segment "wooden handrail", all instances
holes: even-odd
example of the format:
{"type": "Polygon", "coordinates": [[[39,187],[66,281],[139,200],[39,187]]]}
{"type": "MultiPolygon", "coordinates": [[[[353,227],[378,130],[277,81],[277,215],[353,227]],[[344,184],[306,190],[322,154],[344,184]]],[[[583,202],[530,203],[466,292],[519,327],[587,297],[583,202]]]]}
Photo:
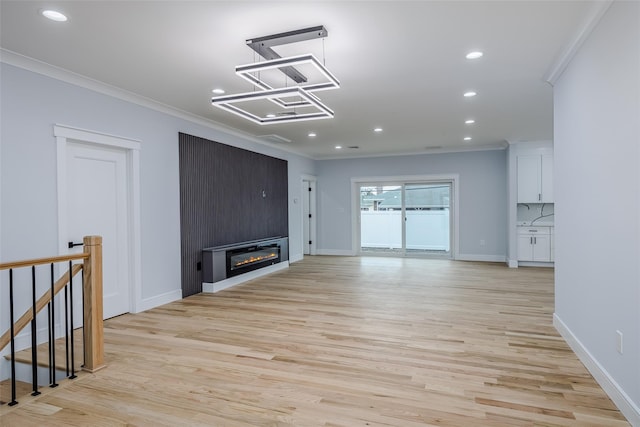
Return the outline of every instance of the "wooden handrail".
{"type": "MultiPolygon", "coordinates": [[[[0,270],[75,260],[83,260],[83,264],[72,265],[70,277],[68,271],[54,283],[54,295],[63,289],[72,277],[81,270],[83,271],[83,311],[84,363],[83,370],[94,372],[106,366],[104,362],[103,304],[102,261],[102,236],[85,236],[83,240],[84,252],[76,254],[34,259],[0,264],[0,270]]],[[[14,323],[14,336],[28,324],[33,319],[33,308],[31,308],[14,323]]],[[[51,301],[51,292],[49,291],[36,302],[37,313],[51,301]]],[[[11,340],[11,330],[0,336],[0,350],[6,346],[11,340]]]]}
{"type": "MultiPolygon", "coordinates": [[[[16,335],[31,322],[33,315],[33,309],[30,307],[14,324],[14,334],[16,335]]],[[[64,288],[70,281],[69,270],[68,270],[54,283],[54,295],[64,288]]],[[[47,291],[36,303],[36,314],[40,312],[51,300],[51,292],[47,291]]],[[[11,341],[11,330],[6,331],[0,338],[0,351],[11,341]]],[[[74,276],[83,269],[83,264],[74,264],[71,270],[71,276],[74,276]]]]}
{"type": "Polygon", "coordinates": [[[39,258],[35,259],[10,262],[6,263],[0,263],[0,270],[3,270],[15,268],[54,263],[66,261],[81,260],[88,259],[89,254],[85,252],[82,253],[74,254],[57,256],[53,257],[39,258]]]}

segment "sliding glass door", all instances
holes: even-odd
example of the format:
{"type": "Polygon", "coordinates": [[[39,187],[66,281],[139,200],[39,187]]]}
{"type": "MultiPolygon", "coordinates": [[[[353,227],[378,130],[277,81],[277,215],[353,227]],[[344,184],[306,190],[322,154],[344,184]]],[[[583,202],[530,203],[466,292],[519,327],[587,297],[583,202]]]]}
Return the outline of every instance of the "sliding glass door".
{"type": "Polygon", "coordinates": [[[384,253],[397,254],[426,255],[445,257],[451,257],[452,211],[452,183],[448,181],[443,182],[389,183],[363,184],[359,186],[360,226],[360,251],[364,254],[384,253]]]}

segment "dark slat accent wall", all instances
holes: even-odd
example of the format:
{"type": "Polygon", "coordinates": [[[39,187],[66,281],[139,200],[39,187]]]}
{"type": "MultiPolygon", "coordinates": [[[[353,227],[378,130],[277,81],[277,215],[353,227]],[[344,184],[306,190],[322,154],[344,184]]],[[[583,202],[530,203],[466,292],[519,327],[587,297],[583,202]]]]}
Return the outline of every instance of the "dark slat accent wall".
{"type": "Polygon", "coordinates": [[[288,184],[287,161],[226,145],[191,135],[179,133],[179,156],[181,237],[182,293],[185,297],[202,291],[202,272],[197,269],[203,248],[279,236],[288,236],[288,184]]]}

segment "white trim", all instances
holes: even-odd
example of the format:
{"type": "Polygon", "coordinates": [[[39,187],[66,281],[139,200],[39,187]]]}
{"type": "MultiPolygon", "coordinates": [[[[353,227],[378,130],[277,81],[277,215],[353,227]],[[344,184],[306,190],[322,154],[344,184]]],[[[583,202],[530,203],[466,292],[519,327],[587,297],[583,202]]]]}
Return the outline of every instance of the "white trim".
{"type": "Polygon", "coordinates": [[[137,312],[141,312],[182,299],[182,289],[177,289],[159,295],[143,299],[137,304],[137,312]]]}
{"type": "Polygon", "coordinates": [[[289,261],[290,263],[294,263],[300,261],[304,259],[304,256],[301,252],[300,254],[292,255],[290,255],[289,261]]]}
{"type": "Polygon", "coordinates": [[[282,261],[282,262],[252,271],[233,277],[213,283],[205,282],[202,283],[202,293],[214,293],[248,281],[274,273],[281,270],[287,269],[289,266],[289,261],[282,261]]]}
{"type": "Polygon", "coordinates": [[[552,262],[543,262],[523,261],[518,261],[518,266],[529,267],[545,267],[552,268],[556,265],[552,262]]]}
{"type": "Polygon", "coordinates": [[[66,153],[69,140],[117,148],[126,150],[128,169],[128,183],[127,196],[129,203],[128,221],[129,227],[129,243],[131,260],[130,264],[131,298],[129,310],[133,313],[142,311],[141,243],[140,182],[140,157],[141,141],[93,131],[57,124],[52,127],[56,139],[57,153],[58,237],[58,248],[59,254],[67,254],[66,238],[68,234],[68,230],[66,212],[67,200],[66,153]]]}
{"type": "Polygon", "coordinates": [[[593,356],[556,313],[554,313],[553,320],[553,325],[557,330],[601,387],[631,424],[633,426],[640,426],[640,409],[613,378],[609,374],[606,370],[593,356]]]}
{"type": "Polygon", "coordinates": [[[65,82],[134,104],[138,105],[188,121],[226,134],[253,142],[263,146],[267,146],[284,152],[288,152],[308,158],[312,158],[308,154],[298,151],[287,145],[270,143],[254,136],[186,111],[170,106],[140,95],[84,76],[20,54],[0,47],[0,62],[4,63],[65,82]]]}
{"type": "Polygon", "coordinates": [[[455,260],[466,261],[492,262],[499,262],[506,263],[506,257],[502,255],[496,255],[474,254],[458,254],[455,260]]]}
{"type": "Polygon", "coordinates": [[[387,157],[410,156],[436,154],[485,151],[494,151],[505,150],[509,144],[505,141],[499,143],[476,146],[466,144],[465,146],[444,147],[435,149],[426,149],[419,151],[403,151],[391,153],[367,154],[362,155],[324,156],[315,157],[314,160],[330,160],[351,159],[374,158],[387,157]]]}
{"type": "Polygon", "coordinates": [[[543,76],[543,80],[550,83],[553,87],[582,45],[592,32],[612,4],[614,0],[602,0],[593,3],[590,13],[585,20],[582,26],[574,38],[559,56],[557,57],[543,76]]]}
{"type": "Polygon", "coordinates": [[[352,250],[330,249],[318,249],[317,255],[332,256],[355,256],[358,254],[352,250]]]}
{"type": "Polygon", "coordinates": [[[64,125],[56,124],[54,127],[54,136],[84,142],[88,142],[113,147],[123,148],[129,150],[141,150],[141,141],[136,139],[127,138],[104,133],[64,125]]]}
{"type": "Polygon", "coordinates": [[[453,216],[453,227],[451,241],[453,248],[451,252],[451,259],[458,259],[460,255],[459,250],[459,198],[460,178],[459,174],[440,174],[436,175],[412,175],[390,176],[356,177],[351,177],[351,203],[352,219],[351,223],[352,235],[352,251],[354,255],[360,253],[359,242],[360,238],[359,231],[359,222],[360,218],[359,203],[359,192],[358,187],[363,184],[388,183],[416,183],[428,181],[451,181],[451,185],[453,194],[452,206],[453,216]]]}

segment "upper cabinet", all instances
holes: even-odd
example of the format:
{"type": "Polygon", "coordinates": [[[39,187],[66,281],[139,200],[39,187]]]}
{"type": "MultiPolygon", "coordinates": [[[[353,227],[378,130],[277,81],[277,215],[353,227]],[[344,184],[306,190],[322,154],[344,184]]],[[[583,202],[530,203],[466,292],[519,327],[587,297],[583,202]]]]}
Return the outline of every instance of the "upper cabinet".
{"type": "Polygon", "coordinates": [[[553,156],[545,154],[530,154],[522,155],[517,155],[517,203],[553,203],[553,156]]]}

